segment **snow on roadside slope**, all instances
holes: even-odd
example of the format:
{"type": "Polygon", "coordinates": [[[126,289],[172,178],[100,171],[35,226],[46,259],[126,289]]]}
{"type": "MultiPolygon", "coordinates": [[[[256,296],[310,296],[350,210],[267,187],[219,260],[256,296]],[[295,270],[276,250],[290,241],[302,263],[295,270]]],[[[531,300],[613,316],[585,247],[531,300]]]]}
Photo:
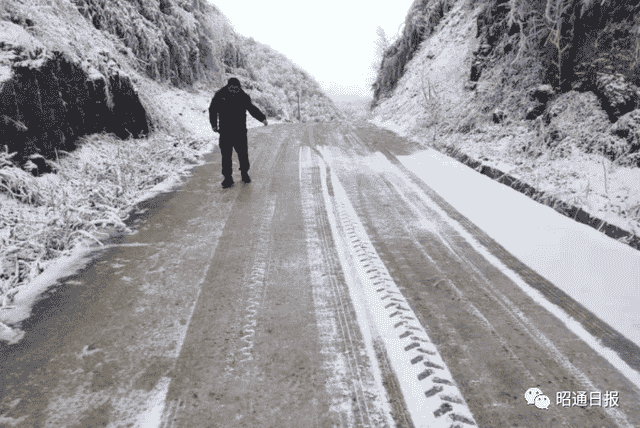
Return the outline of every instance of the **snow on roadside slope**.
{"type": "MultiPolygon", "coordinates": [[[[597,154],[586,154],[576,147],[576,142],[567,137],[554,151],[544,151],[541,157],[533,159],[522,152],[522,148],[537,140],[536,134],[521,123],[516,122],[508,125],[480,124],[474,132],[438,135],[434,146],[453,147],[473,159],[510,175],[556,199],[577,207],[589,214],[640,237],[640,169],[620,166],[597,154]]],[[[414,141],[426,148],[433,144],[434,129],[424,127],[433,117],[432,106],[425,106],[421,87],[428,79],[436,88],[440,98],[440,118],[455,122],[456,115],[463,114],[466,106],[472,101],[473,92],[464,90],[469,74],[472,52],[476,45],[476,12],[465,7],[465,2],[459,1],[440,23],[433,35],[424,41],[409,63],[391,98],[383,101],[374,111],[372,123],[391,130],[414,141]]],[[[479,82],[476,92],[480,92],[484,82],[479,82]]]]}
{"type": "MultiPolygon", "coordinates": [[[[170,191],[182,183],[182,177],[189,177],[191,168],[205,162],[204,155],[215,151],[219,136],[213,132],[209,123],[207,111],[212,94],[205,92],[188,92],[183,90],[166,88],[166,92],[155,95],[160,102],[155,107],[164,110],[167,117],[173,117],[175,122],[167,125],[171,128],[178,127],[181,131],[180,136],[183,141],[197,140],[198,144],[187,151],[197,156],[185,162],[167,164],[166,167],[172,169],[164,180],[152,186],[139,189],[123,210],[127,211],[133,209],[140,202],[161,193],[170,191]]],[[[73,249],[57,258],[40,263],[44,270],[26,284],[20,284],[12,302],[0,310],[0,341],[5,341],[10,344],[18,343],[25,333],[18,327],[12,327],[30,316],[32,306],[42,293],[54,285],[59,278],[66,276],[82,268],[87,262],[85,255],[89,253],[95,242],[87,240],[76,245],[73,249]]],[[[5,212],[12,209],[16,212],[27,216],[32,224],[46,224],[49,220],[45,207],[26,206],[0,193],[0,204],[5,212]]],[[[74,153],[82,162],[99,164],[104,153],[93,151],[90,145],[79,149],[74,153]]],[[[54,174],[46,174],[33,180],[41,183],[52,181],[55,185],[61,178],[54,174]]],[[[128,145],[139,146],[145,141],[119,141],[117,145],[126,151],[128,145]]],[[[263,124],[249,116],[247,123],[248,128],[263,127],[263,124]]],[[[270,126],[281,122],[269,119],[270,126]]],[[[182,150],[175,149],[176,157],[182,150]]]]}
{"type": "MultiPolygon", "coordinates": [[[[219,135],[213,132],[210,125],[208,109],[212,98],[218,88],[212,88],[210,91],[202,90],[190,92],[174,88],[167,88],[163,92],[154,96],[156,98],[171,117],[175,118],[178,124],[187,132],[195,138],[207,139],[217,145],[219,135]]],[[[263,126],[265,126],[247,113],[247,129],[263,126]]],[[[268,118],[269,124],[284,123],[273,118],[268,118]]]]}
{"type": "Polygon", "coordinates": [[[608,237],[588,226],[580,224],[529,198],[518,192],[488,178],[455,160],[432,149],[411,155],[397,157],[401,162],[450,203],[453,207],[488,234],[508,251],[546,278],[640,347],[640,252],[608,237]]]}
{"type": "Polygon", "coordinates": [[[404,74],[399,80],[391,98],[382,101],[373,112],[377,121],[390,122],[407,132],[422,128],[425,123],[434,120],[434,114],[441,118],[454,117],[462,112],[472,98],[472,93],[465,91],[464,86],[468,79],[471,62],[471,54],[478,44],[475,34],[476,28],[476,12],[467,6],[466,1],[457,1],[451,10],[445,15],[432,36],[424,40],[412,59],[407,63],[404,74]],[[428,90],[429,82],[437,95],[437,108],[432,108],[433,104],[429,105],[429,109],[425,108],[426,103],[423,89],[428,90]]]}
{"type": "MultiPolygon", "coordinates": [[[[622,166],[596,153],[584,153],[569,141],[564,141],[553,150],[544,151],[541,156],[535,159],[526,156],[520,148],[536,138],[522,126],[520,134],[505,132],[500,125],[483,125],[480,132],[468,134],[463,137],[454,135],[443,137],[442,142],[449,146],[453,146],[472,158],[512,176],[555,198],[580,208],[589,214],[640,237],[640,168],[622,166]]],[[[415,135],[412,139],[419,140],[419,136],[415,135]]]]}

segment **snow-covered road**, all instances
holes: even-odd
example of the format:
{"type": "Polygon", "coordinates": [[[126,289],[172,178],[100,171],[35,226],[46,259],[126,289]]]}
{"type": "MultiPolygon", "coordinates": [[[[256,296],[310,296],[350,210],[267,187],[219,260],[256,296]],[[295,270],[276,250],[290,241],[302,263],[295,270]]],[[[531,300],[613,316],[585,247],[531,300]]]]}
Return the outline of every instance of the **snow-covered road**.
{"type": "Polygon", "coordinates": [[[115,239],[107,248],[88,255],[84,267],[64,278],[34,308],[32,317],[23,322],[24,338],[16,345],[0,344],[0,426],[17,427],[173,427],[478,426],[489,427],[516,426],[640,426],[639,338],[631,327],[639,321],[629,301],[638,297],[639,253],[539,209],[534,202],[522,200],[444,156],[420,151],[415,144],[373,126],[312,124],[272,126],[250,130],[251,184],[221,190],[218,149],[178,188],[142,203],[134,219],[137,233],[115,239]],[[526,391],[535,386],[551,399],[549,409],[540,409],[524,400],[526,391]],[[606,287],[607,293],[587,300],[588,293],[606,287]],[[602,401],[613,391],[617,400],[602,401]]]}

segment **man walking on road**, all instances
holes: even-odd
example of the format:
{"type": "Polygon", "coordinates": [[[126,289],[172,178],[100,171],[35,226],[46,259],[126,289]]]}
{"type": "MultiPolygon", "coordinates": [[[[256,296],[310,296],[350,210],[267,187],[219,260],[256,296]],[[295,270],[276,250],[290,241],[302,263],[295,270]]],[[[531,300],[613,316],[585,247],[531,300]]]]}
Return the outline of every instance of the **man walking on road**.
{"type": "Polygon", "coordinates": [[[209,116],[211,125],[214,131],[220,134],[219,143],[222,159],[222,173],[224,177],[222,188],[230,188],[234,183],[232,176],[232,154],[234,148],[238,157],[243,183],[250,183],[248,172],[250,165],[248,155],[248,146],[246,122],[246,111],[266,126],[268,125],[266,117],[252,102],[250,96],[242,90],[239,80],[235,78],[230,78],[226,86],[215,93],[209,108],[209,116]]]}

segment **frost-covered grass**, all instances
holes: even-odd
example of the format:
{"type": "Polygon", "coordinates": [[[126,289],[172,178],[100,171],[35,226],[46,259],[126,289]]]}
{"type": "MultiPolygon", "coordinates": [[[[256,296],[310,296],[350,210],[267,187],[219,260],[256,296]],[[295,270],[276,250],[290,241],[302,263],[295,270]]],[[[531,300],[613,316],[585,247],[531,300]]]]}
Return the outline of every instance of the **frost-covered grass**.
{"type": "Polygon", "coordinates": [[[203,139],[182,140],[167,134],[156,133],[146,139],[122,141],[110,135],[92,135],[81,141],[80,148],[72,153],[63,153],[59,159],[50,163],[55,167],[56,173],[35,177],[11,164],[12,153],[0,152],[0,299],[0,308],[11,304],[11,300],[20,287],[28,284],[43,271],[48,262],[67,254],[81,242],[100,243],[109,233],[126,231],[127,227],[123,221],[142,194],[161,182],[178,176],[180,172],[198,162],[210,145],[203,139]]]}

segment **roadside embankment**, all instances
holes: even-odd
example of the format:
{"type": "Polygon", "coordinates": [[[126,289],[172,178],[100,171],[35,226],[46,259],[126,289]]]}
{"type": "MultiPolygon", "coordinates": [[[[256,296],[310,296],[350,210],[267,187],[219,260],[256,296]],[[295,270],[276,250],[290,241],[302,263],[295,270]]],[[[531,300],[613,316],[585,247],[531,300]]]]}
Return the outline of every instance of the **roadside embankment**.
{"type": "MultiPolygon", "coordinates": [[[[35,278],[48,272],[47,267],[56,270],[54,262],[67,259],[76,250],[93,244],[102,245],[101,240],[114,233],[125,233],[129,230],[123,221],[139,201],[176,184],[187,169],[201,162],[205,152],[211,151],[213,140],[197,139],[181,139],[172,135],[159,133],[142,140],[120,140],[112,135],[98,134],[83,139],[78,149],[50,163],[58,173],[35,177],[19,168],[7,165],[10,154],[6,152],[0,154],[0,180],[3,190],[0,194],[0,261],[3,273],[0,277],[0,322],[5,321],[2,314],[14,308],[14,300],[19,292],[29,292],[30,286],[35,278]]],[[[0,339],[16,339],[7,326],[1,326],[0,339]]]]}
{"type": "MultiPolygon", "coordinates": [[[[632,109],[638,92],[636,83],[619,74],[600,73],[593,85],[582,84],[587,77],[579,74],[565,76],[575,87],[558,86],[553,78],[540,73],[540,63],[528,57],[534,53],[528,39],[519,39],[523,44],[515,44],[514,39],[532,34],[507,31],[508,16],[542,23],[545,19],[543,2],[471,2],[460,0],[451,2],[437,22],[429,26],[429,33],[415,46],[400,75],[394,77],[392,86],[375,98],[372,123],[392,130],[425,146],[452,156],[482,173],[513,187],[565,215],[589,225],[635,248],[640,246],[640,184],[638,120],[640,109],[632,109]],[[531,14],[517,15],[523,10],[532,7],[531,14]],[[611,107],[618,106],[612,122],[611,107]]],[[[424,3],[416,2],[407,15],[407,23],[431,11],[430,7],[443,2],[439,0],[424,3]]],[[[602,9],[594,6],[587,14],[602,14],[602,9]]],[[[609,19],[616,21],[625,17],[603,14],[609,19]]],[[[630,28],[632,23],[624,21],[620,28],[630,28]]],[[[606,2],[608,7],[617,8],[615,2],[606,2]]],[[[607,37],[608,31],[603,30],[598,36],[607,37]]]]}

